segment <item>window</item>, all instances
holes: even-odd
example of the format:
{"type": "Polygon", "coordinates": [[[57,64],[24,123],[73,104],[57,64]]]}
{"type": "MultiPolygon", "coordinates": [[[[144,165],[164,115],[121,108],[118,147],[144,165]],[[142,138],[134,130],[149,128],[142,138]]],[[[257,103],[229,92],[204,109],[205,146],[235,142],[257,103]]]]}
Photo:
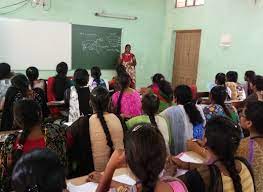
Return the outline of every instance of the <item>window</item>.
{"type": "Polygon", "coordinates": [[[176,0],[176,8],[188,7],[195,6],[204,5],[204,0],[176,0]]]}

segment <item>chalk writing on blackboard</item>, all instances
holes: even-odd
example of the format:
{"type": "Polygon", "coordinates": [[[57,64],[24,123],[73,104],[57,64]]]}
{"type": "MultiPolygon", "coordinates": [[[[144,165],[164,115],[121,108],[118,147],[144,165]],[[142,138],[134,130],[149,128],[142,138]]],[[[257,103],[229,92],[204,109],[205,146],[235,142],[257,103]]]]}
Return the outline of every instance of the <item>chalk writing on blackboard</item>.
{"type": "Polygon", "coordinates": [[[101,35],[82,32],[80,32],[81,41],[82,51],[83,53],[88,52],[93,52],[99,55],[102,54],[109,52],[118,53],[120,52],[120,49],[121,39],[119,35],[115,33],[110,33],[106,36],[103,36],[101,35]]]}

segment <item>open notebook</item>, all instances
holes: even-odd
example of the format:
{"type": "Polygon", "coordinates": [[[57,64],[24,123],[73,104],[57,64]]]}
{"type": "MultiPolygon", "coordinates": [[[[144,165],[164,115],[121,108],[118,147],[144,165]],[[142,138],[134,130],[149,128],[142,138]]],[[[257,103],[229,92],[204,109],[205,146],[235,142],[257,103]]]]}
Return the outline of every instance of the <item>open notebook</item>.
{"type": "MultiPolygon", "coordinates": [[[[67,188],[69,191],[70,192],[95,192],[98,185],[98,184],[90,182],[88,183],[86,183],[82,185],[76,186],[71,183],[69,183],[67,184],[67,188]]],[[[129,185],[135,185],[135,180],[130,177],[129,176],[124,174],[124,175],[117,176],[112,179],[115,181],[129,185]]]]}
{"type": "MultiPolygon", "coordinates": [[[[201,164],[205,162],[205,159],[203,158],[199,155],[193,152],[189,152],[185,153],[182,153],[177,156],[179,159],[185,162],[187,162],[201,164]]],[[[188,171],[186,170],[178,169],[177,172],[176,177],[183,175],[188,171]]]]}

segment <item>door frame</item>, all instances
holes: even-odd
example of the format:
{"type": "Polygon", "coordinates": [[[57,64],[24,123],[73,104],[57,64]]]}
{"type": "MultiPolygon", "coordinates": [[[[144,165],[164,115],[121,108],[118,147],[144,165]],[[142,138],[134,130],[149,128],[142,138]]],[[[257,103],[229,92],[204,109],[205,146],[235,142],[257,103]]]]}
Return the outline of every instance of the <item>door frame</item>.
{"type": "Polygon", "coordinates": [[[171,76],[172,74],[171,82],[173,87],[175,88],[173,83],[174,81],[174,72],[176,64],[175,58],[176,44],[176,34],[179,33],[183,33],[196,32],[200,32],[201,34],[200,41],[199,56],[198,60],[197,75],[196,82],[198,79],[198,74],[199,68],[200,54],[202,38],[202,29],[182,29],[178,30],[174,29],[172,32],[172,51],[171,56],[172,56],[171,60],[172,66],[172,72],[171,76]]]}

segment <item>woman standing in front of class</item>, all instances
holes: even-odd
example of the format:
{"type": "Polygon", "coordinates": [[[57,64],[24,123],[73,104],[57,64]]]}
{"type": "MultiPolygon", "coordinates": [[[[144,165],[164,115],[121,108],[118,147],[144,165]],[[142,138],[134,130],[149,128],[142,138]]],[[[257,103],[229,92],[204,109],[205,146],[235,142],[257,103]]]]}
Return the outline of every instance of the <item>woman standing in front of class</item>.
{"type": "Polygon", "coordinates": [[[131,54],[131,45],[129,44],[128,43],[125,47],[125,52],[121,54],[120,58],[119,59],[119,64],[123,65],[125,67],[126,71],[130,76],[132,80],[131,84],[135,86],[131,88],[135,88],[136,78],[136,72],[135,67],[137,63],[136,60],[135,56],[132,52],[131,54]]]}

